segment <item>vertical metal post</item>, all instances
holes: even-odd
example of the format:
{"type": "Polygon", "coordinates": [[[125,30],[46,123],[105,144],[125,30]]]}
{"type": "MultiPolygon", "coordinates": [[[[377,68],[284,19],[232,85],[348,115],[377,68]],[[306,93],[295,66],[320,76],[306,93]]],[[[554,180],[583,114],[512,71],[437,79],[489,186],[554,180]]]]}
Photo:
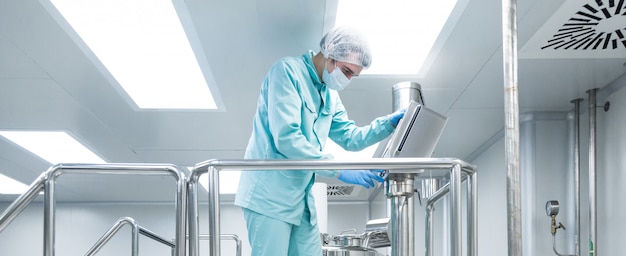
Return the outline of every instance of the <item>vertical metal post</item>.
{"type": "Polygon", "coordinates": [[[209,247],[210,256],[220,256],[220,222],[219,224],[220,217],[219,194],[219,174],[218,169],[213,166],[209,166],[207,175],[208,177],[208,188],[209,196],[208,200],[209,214],[208,218],[209,222],[209,233],[210,237],[209,242],[209,247]]]}
{"type": "Polygon", "coordinates": [[[131,249],[131,255],[134,256],[138,256],[139,254],[139,228],[136,222],[133,222],[131,226],[132,231],[131,238],[131,244],[132,242],[131,249]]]}
{"type": "Polygon", "coordinates": [[[198,200],[197,196],[198,190],[198,176],[193,173],[187,185],[188,193],[188,202],[189,212],[188,216],[189,222],[188,221],[189,237],[189,256],[199,256],[199,231],[198,200]]]}
{"type": "Polygon", "coordinates": [[[467,227],[468,251],[467,256],[477,256],[477,245],[478,247],[477,239],[478,235],[477,228],[478,219],[477,212],[477,173],[474,173],[468,176],[467,185],[468,190],[467,191],[467,227]]]}
{"type": "Polygon", "coordinates": [[[173,173],[180,174],[180,176],[176,176],[177,180],[176,181],[176,190],[177,188],[175,208],[176,212],[176,239],[175,244],[176,256],[186,256],[186,248],[187,242],[186,238],[187,210],[188,212],[187,197],[188,195],[186,179],[183,173],[176,168],[172,169],[168,169],[173,173]]]}
{"type": "Polygon", "coordinates": [[[508,256],[522,256],[521,215],[521,178],[519,164],[519,120],[517,66],[518,62],[517,55],[517,22],[516,18],[517,12],[517,4],[516,0],[502,0],[502,21],[504,77],[505,97],[505,159],[507,170],[507,210],[509,218],[508,221],[508,256]]]}
{"type": "Polygon", "coordinates": [[[56,202],[55,195],[55,190],[56,176],[51,176],[45,181],[44,190],[44,246],[44,256],[54,256],[55,232],[55,206],[56,202]]]}
{"type": "Polygon", "coordinates": [[[385,182],[387,191],[386,192],[387,197],[391,199],[391,208],[392,212],[391,217],[391,233],[392,256],[414,256],[414,200],[413,196],[414,192],[414,183],[413,174],[395,174],[389,176],[389,179],[385,182]]]}
{"type": "Polygon", "coordinates": [[[575,249],[575,255],[580,256],[580,227],[581,223],[580,218],[580,139],[579,141],[580,133],[580,103],[584,100],[580,98],[570,101],[575,104],[574,119],[574,154],[573,158],[574,162],[574,187],[575,191],[574,196],[575,210],[574,215],[575,221],[574,237],[575,249]]]}
{"type": "Polygon", "coordinates": [[[432,237],[434,232],[433,221],[433,216],[432,216],[434,209],[434,204],[430,204],[430,202],[429,202],[426,207],[426,213],[425,220],[426,218],[425,229],[426,233],[425,240],[426,238],[425,245],[426,243],[425,254],[427,256],[433,256],[434,239],[432,237]]]}
{"type": "Polygon", "coordinates": [[[461,208],[461,167],[459,164],[455,164],[451,170],[450,177],[450,245],[450,255],[461,255],[462,247],[462,231],[461,227],[462,223],[461,208]]]}
{"type": "Polygon", "coordinates": [[[589,255],[593,256],[597,255],[597,218],[596,214],[597,210],[597,203],[596,170],[596,106],[596,93],[598,89],[592,89],[587,91],[589,95],[589,171],[589,201],[590,213],[589,230],[590,234],[589,241],[589,255]]]}

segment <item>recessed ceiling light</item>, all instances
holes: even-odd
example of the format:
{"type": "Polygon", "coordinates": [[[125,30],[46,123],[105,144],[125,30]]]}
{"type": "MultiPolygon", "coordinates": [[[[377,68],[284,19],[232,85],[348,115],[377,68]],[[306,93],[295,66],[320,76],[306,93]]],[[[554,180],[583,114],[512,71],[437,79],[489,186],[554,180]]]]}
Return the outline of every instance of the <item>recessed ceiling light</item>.
{"type": "Polygon", "coordinates": [[[29,187],[26,185],[13,179],[1,174],[0,175],[0,194],[21,194],[27,191],[29,187]]]}
{"type": "Polygon", "coordinates": [[[335,26],[349,25],[358,29],[367,37],[372,51],[373,61],[370,69],[364,70],[362,74],[418,74],[422,66],[457,2],[456,0],[419,1],[411,0],[390,0],[386,1],[372,0],[339,0],[338,5],[335,26]]]}
{"type": "MultiPolygon", "coordinates": [[[[220,184],[219,189],[221,194],[236,194],[241,173],[241,171],[233,170],[226,171],[220,171],[219,176],[220,184]]],[[[208,192],[208,179],[207,174],[202,174],[198,179],[201,186],[208,192]]],[[[191,171],[193,167],[187,167],[191,171]]]]}
{"type": "Polygon", "coordinates": [[[64,131],[0,131],[0,135],[43,159],[51,164],[68,163],[105,163],[105,161],[64,131]]]}
{"type": "Polygon", "coordinates": [[[214,82],[207,63],[201,59],[196,58],[187,35],[195,35],[193,31],[185,31],[178,15],[186,15],[184,4],[174,5],[178,1],[166,0],[88,0],[50,0],[53,5],[95,55],[138,107],[144,109],[216,109],[217,107],[207,81],[214,82]]]}

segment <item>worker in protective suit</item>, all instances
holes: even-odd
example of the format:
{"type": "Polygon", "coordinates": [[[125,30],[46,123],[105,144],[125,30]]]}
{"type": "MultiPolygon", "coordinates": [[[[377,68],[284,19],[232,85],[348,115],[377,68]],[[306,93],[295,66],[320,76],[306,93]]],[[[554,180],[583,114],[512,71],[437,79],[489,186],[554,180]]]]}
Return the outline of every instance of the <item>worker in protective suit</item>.
{"type": "MultiPolygon", "coordinates": [[[[347,27],[338,27],[328,32],[320,41],[321,52],[308,51],[299,57],[288,57],[280,59],[271,67],[262,84],[253,123],[253,128],[245,154],[245,159],[333,159],[333,156],[322,152],[328,138],[348,151],[359,151],[382,140],[391,134],[404,114],[404,110],[377,118],[368,125],[360,127],[350,120],[337,92],[346,87],[352,78],[371,65],[371,54],[365,38],[355,30],[347,27]]],[[[311,191],[316,175],[337,178],[341,181],[370,188],[377,182],[385,181],[378,174],[383,170],[303,170],[291,171],[242,171],[235,203],[243,209],[253,256],[319,256],[323,253],[313,197],[311,191]]]]}

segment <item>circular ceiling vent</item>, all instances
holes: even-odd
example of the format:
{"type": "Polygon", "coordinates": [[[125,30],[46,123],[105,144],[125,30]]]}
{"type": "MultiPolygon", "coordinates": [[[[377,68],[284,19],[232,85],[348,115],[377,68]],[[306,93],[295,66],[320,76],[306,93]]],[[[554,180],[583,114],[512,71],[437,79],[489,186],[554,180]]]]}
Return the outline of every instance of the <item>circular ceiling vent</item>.
{"type": "Polygon", "coordinates": [[[623,0],[590,0],[580,8],[552,37],[541,49],[546,49],[585,50],[597,50],[626,49],[626,5],[623,0]]]}

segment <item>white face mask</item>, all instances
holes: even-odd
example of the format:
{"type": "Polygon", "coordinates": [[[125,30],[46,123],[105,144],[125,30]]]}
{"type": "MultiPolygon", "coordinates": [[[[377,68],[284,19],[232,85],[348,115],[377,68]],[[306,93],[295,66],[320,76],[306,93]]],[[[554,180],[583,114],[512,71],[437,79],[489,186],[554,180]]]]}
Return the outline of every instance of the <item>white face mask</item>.
{"type": "Polygon", "coordinates": [[[323,71],[322,78],[326,86],[330,89],[337,90],[335,91],[340,91],[346,88],[350,81],[341,70],[337,67],[331,72],[333,73],[328,73],[326,66],[323,71]]]}

